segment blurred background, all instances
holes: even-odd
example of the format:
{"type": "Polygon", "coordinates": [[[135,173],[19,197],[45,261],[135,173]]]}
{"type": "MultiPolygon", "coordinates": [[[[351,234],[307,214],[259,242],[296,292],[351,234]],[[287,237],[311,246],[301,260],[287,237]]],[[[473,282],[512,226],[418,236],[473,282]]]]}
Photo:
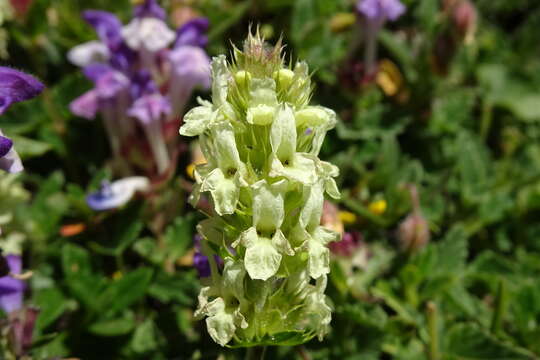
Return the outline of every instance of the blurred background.
{"type": "MultiPolygon", "coordinates": [[[[532,0],[401,0],[402,8],[383,14],[370,13],[362,0],[162,0],[168,26],[174,30],[196,18],[208,18],[207,40],[200,44],[209,56],[231,53],[232,44],[240,48],[250,26],[257,26],[271,44],[283,36],[287,58],[307,60],[316,86],[313,102],[335,110],[339,119],[336,129],[328,133],[320,157],[340,167],[338,183],[343,198],[325,204],[323,224],[344,234],[341,242],[331,244],[332,266],[327,292],[333,307],[332,331],[325,339],[298,346],[268,348],[268,359],[537,359],[540,355],[540,76],[540,2],[532,0]]],[[[5,359],[242,359],[246,350],[221,348],[209,339],[204,322],[193,319],[202,276],[194,236],[196,222],[205,217],[187,204],[194,164],[202,162],[193,139],[177,135],[180,118],[167,134],[175,149],[166,173],[144,166],[146,152],[130,157],[136,173],[150,179],[153,190],[100,212],[91,207],[87,196],[120,177],[104,122],[75,115],[71,103],[92,88],[92,82],[66,57],[69,50],[82,43],[98,39],[95,30],[80,16],[87,8],[112,12],[126,25],[132,20],[135,0],[0,0],[0,63],[34,75],[47,86],[38,98],[12,106],[0,119],[0,129],[13,141],[26,169],[18,175],[0,173],[0,218],[3,243],[21,243],[25,302],[14,312],[4,312],[0,320],[0,348],[5,359]]],[[[199,83],[187,99],[185,111],[196,105],[196,97],[209,98],[209,92],[199,83]]],[[[0,277],[0,298],[6,294],[0,277]]]]}

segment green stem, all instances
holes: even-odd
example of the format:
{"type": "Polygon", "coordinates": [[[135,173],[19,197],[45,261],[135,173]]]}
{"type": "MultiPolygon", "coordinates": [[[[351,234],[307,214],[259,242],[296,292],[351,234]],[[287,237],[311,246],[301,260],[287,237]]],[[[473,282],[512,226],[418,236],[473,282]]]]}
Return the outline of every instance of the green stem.
{"type": "Polygon", "coordinates": [[[499,284],[495,301],[495,308],[492,321],[491,328],[492,333],[499,335],[502,330],[502,326],[506,311],[507,307],[508,298],[507,294],[507,290],[505,281],[502,278],[499,283],[499,284]]]}
{"type": "Polygon", "coordinates": [[[429,346],[429,355],[428,353],[429,360],[440,360],[439,349],[438,324],[438,312],[436,304],[432,302],[428,302],[427,307],[427,313],[428,329],[430,341],[429,346]]]}
{"type": "Polygon", "coordinates": [[[491,104],[487,102],[484,102],[482,109],[481,123],[480,132],[481,139],[485,141],[488,135],[491,126],[493,115],[493,108],[491,104]]]}

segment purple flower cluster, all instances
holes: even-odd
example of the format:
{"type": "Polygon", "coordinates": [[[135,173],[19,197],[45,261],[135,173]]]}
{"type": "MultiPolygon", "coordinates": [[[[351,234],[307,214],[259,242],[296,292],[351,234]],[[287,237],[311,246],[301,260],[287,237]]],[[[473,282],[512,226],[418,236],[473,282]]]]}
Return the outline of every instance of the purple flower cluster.
{"type": "Polygon", "coordinates": [[[206,18],[193,19],[179,28],[176,32],[170,29],[165,21],[166,15],[165,10],[159,6],[156,0],[147,0],[134,9],[134,17],[125,27],[116,16],[104,11],[88,10],[83,13],[83,17],[96,31],[98,39],[77,46],[69,52],[68,57],[72,63],[83,68],[83,73],[94,84],[93,88],[72,102],[70,107],[73,114],[93,120],[99,113],[104,122],[116,165],[120,164],[122,175],[133,175],[143,171],[145,175],[162,176],[172,171],[177,145],[177,136],[169,137],[167,129],[178,128],[187,102],[196,88],[210,88],[210,60],[203,48],[207,42],[205,32],[209,26],[206,18]]]}
{"type": "MultiPolygon", "coordinates": [[[[0,67],[0,115],[4,113],[12,104],[32,98],[38,95],[44,88],[43,84],[33,77],[29,75],[7,67],[0,67]]],[[[13,146],[13,141],[5,136],[0,129],[0,169],[12,173],[21,172],[23,168],[20,158],[13,146]]]]}

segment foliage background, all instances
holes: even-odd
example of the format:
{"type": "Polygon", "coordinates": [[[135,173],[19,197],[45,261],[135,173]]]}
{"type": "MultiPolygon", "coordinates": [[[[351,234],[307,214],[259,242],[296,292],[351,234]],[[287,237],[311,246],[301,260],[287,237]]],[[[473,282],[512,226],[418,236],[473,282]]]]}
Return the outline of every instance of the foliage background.
{"type": "MultiPolygon", "coordinates": [[[[478,16],[477,33],[467,45],[457,36],[451,20],[437,0],[406,0],[407,13],[380,33],[380,58],[392,61],[398,69],[396,95],[388,96],[378,84],[358,82],[352,64],[362,60],[361,27],[357,24],[335,28],[340,15],[354,11],[351,0],[272,0],[262,1],[194,0],[193,7],[211,20],[209,54],[229,53],[229,40],[239,46],[250,24],[259,24],[273,42],[282,32],[289,54],[309,61],[317,83],[314,102],[335,109],[340,117],[339,127],[328,135],[321,157],[340,166],[341,208],[358,216],[346,229],[362,232],[368,259],[360,268],[349,259],[335,257],[328,292],[335,310],[330,334],[322,343],[315,340],[299,348],[268,348],[267,357],[274,359],[536,359],[540,354],[540,107],[540,4],[533,0],[475,0],[478,16]],[[412,209],[405,184],[418,184],[422,211],[429,224],[432,239],[424,249],[413,254],[400,253],[396,235],[397,226],[412,209]],[[388,209],[382,214],[370,212],[369,203],[384,198],[388,209]]],[[[202,323],[192,318],[200,281],[187,260],[191,251],[194,225],[199,217],[186,203],[181,185],[190,157],[182,158],[171,195],[179,199],[171,219],[157,237],[150,217],[156,210],[139,200],[116,212],[97,215],[87,207],[83,196],[108,174],[102,165],[110,154],[100,122],[89,122],[72,116],[66,105],[90,86],[77,69],[66,61],[65,54],[71,47],[93,38],[93,32],[80,18],[81,10],[91,8],[113,11],[125,22],[131,17],[131,4],[126,0],[35,0],[26,17],[7,23],[9,59],[4,62],[39,76],[48,86],[40,98],[14,106],[0,121],[0,127],[14,140],[27,168],[21,179],[30,195],[28,201],[13,209],[20,227],[29,235],[23,264],[34,271],[26,301],[41,308],[34,335],[32,358],[75,357],[83,359],[242,359],[245,350],[223,349],[211,342],[202,323]],[[61,236],[62,225],[84,223],[86,231],[74,236],[61,236]]]]}

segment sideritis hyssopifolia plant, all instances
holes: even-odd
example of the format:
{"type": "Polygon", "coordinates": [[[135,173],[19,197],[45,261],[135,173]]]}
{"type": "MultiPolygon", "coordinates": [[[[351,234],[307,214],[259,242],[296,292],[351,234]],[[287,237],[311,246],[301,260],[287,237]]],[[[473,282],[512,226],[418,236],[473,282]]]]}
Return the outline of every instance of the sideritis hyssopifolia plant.
{"type": "Polygon", "coordinates": [[[228,64],[224,55],[213,58],[212,67],[212,102],[200,100],[200,105],[186,114],[179,134],[199,137],[202,150],[208,162],[197,166],[194,173],[196,183],[190,200],[195,205],[202,193],[210,193],[214,212],[198,225],[202,251],[209,258],[211,274],[200,293],[196,317],[205,318],[209,334],[220,345],[228,344],[233,338],[237,346],[288,344],[302,343],[316,335],[321,339],[327,333],[331,317],[331,310],[324,293],[329,271],[329,251],[326,245],[340,236],[320,225],[325,191],[330,197],[339,198],[339,192],[333,178],[338,175],[338,167],[317,158],[326,133],[335,126],[336,116],[332,110],[309,104],[313,90],[307,63],[285,64],[280,43],[270,48],[258,34],[249,35],[245,42],[243,52],[235,48],[232,62],[228,64]],[[216,257],[223,259],[222,265],[216,261],[216,257]]]}

